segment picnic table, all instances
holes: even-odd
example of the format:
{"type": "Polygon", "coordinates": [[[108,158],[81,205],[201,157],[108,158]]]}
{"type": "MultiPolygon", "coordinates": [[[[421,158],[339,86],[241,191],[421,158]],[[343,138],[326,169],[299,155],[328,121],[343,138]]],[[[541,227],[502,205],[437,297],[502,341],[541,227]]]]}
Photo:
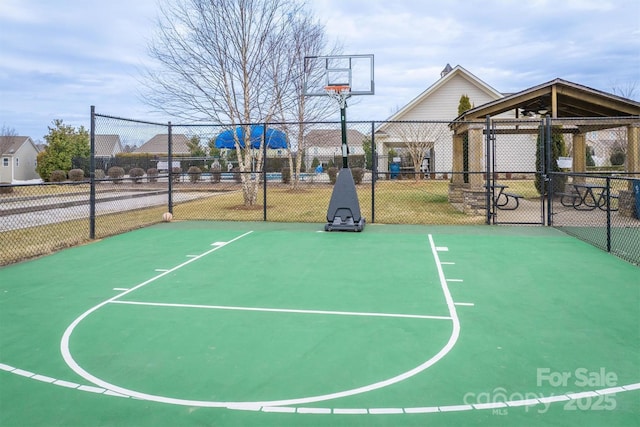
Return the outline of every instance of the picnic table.
{"type": "MultiPolygon", "coordinates": [[[[607,211],[607,189],[606,185],[584,182],[574,182],[573,185],[575,191],[571,193],[558,193],[561,197],[560,201],[563,206],[568,207],[572,207],[577,210],[590,211],[594,210],[598,208],[604,211],[607,211]]],[[[609,207],[611,211],[617,211],[619,208],[611,206],[611,199],[618,199],[619,196],[615,194],[609,194],[609,207]]]]}
{"type": "Polygon", "coordinates": [[[503,184],[493,183],[489,185],[485,185],[485,188],[489,188],[493,195],[493,202],[495,207],[502,210],[516,210],[519,206],[519,199],[523,197],[521,195],[509,192],[504,191],[508,186],[503,184]],[[509,203],[512,201],[516,203],[509,203]]]}

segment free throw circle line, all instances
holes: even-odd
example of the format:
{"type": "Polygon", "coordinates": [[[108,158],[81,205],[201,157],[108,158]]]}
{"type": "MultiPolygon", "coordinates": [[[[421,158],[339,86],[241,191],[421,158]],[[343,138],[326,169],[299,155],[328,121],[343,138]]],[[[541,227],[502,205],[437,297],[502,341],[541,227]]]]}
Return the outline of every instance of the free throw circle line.
{"type": "MultiPolygon", "coordinates": [[[[418,366],[403,373],[388,379],[367,385],[347,390],[321,395],[299,398],[268,401],[207,401],[175,398],[144,393],[118,386],[103,380],[91,374],[78,365],[72,356],[69,349],[69,339],[76,326],[90,314],[123,295],[141,287],[155,279],[152,279],[117,296],[109,299],[88,310],[72,322],[63,335],[61,343],[61,350],[64,360],[71,369],[86,380],[94,384],[117,393],[127,395],[139,399],[177,405],[205,407],[268,407],[305,404],[346,397],[371,391],[386,387],[405,380],[427,369],[442,359],[453,348],[460,334],[460,324],[455,305],[447,284],[446,280],[432,235],[428,235],[433,257],[437,268],[439,279],[452,322],[452,332],[446,345],[435,355],[418,366]]],[[[171,270],[171,272],[219,248],[217,247],[202,255],[192,259],[171,270]]],[[[250,232],[242,235],[230,241],[230,243],[249,234],[250,232]]]]}

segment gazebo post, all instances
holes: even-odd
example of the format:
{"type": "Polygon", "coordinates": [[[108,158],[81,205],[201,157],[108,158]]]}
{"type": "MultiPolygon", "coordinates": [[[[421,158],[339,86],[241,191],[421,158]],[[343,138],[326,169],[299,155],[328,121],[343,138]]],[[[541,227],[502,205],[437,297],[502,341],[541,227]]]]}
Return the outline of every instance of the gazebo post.
{"type": "MultiPolygon", "coordinates": [[[[573,152],[572,171],[575,173],[586,173],[586,137],[585,133],[578,133],[573,135],[573,152]]],[[[585,177],[574,177],[574,182],[585,182],[585,177]]]]}
{"type": "MultiPolygon", "coordinates": [[[[640,172],[640,122],[627,126],[627,150],[626,161],[627,165],[626,170],[630,173],[636,173],[640,172]]],[[[640,179],[640,177],[635,176],[636,179],[640,179]]]]}
{"type": "Polygon", "coordinates": [[[483,145],[483,133],[484,125],[480,123],[470,124],[468,129],[469,135],[469,171],[474,173],[469,173],[469,187],[473,189],[482,189],[485,179],[482,173],[483,145]]]}
{"type": "Polygon", "coordinates": [[[463,152],[464,134],[457,133],[453,135],[452,172],[453,172],[452,183],[456,186],[460,186],[464,184],[463,167],[463,159],[464,155],[463,152]]]}

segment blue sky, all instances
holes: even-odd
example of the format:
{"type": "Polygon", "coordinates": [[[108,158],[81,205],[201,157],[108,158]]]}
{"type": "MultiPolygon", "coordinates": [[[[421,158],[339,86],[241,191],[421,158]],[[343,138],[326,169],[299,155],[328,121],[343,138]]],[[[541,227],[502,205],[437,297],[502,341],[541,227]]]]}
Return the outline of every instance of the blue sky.
{"type": "MultiPolygon", "coordinates": [[[[500,92],[516,92],[557,78],[561,78],[608,92],[636,87],[634,99],[640,100],[640,0],[536,0],[518,1],[496,0],[479,1],[465,0],[310,0],[309,5],[326,28],[329,39],[341,41],[345,53],[375,54],[376,95],[364,97],[349,106],[349,120],[384,120],[437,81],[445,64],[460,65],[500,92]]],[[[153,114],[138,94],[142,68],[153,64],[147,54],[147,44],[155,28],[156,0],[57,0],[0,0],[0,125],[41,141],[54,120],[61,119],[68,125],[89,127],[89,107],[94,104],[99,113],[164,122],[172,118],[153,114]]]]}

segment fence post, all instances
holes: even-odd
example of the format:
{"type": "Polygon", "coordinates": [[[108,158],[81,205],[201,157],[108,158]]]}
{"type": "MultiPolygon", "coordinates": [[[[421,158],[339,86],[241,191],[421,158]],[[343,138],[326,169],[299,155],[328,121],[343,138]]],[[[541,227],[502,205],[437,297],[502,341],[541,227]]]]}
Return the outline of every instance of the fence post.
{"type": "Polygon", "coordinates": [[[95,239],[96,202],[95,179],[95,106],[91,105],[90,110],[90,185],[90,195],[89,206],[90,210],[89,215],[89,239],[95,239]]]}
{"type": "Polygon", "coordinates": [[[172,183],[173,179],[173,172],[172,149],[172,125],[170,120],[168,123],[168,168],[168,212],[173,213],[173,193],[172,195],[173,187],[172,183]]]}
{"type": "MultiPolygon", "coordinates": [[[[267,148],[267,123],[263,123],[263,139],[262,137],[263,152],[262,175],[263,179],[263,221],[267,222],[267,177],[266,170],[267,148]]],[[[290,171],[290,176],[292,175],[293,171],[290,171]]]]}
{"type": "Polygon", "coordinates": [[[552,214],[551,209],[553,201],[553,196],[552,192],[553,183],[550,175],[552,170],[551,168],[552,154],[552,143],[551,120],[550,116],[548,114],[545,118],[545,134],[544,143],[545,154],[544,171],[543,175],[544,179],[543,188],[546,188],[547,194],[547,225],[552,225],[552,214]]]}
{"type": "Polygon", "coordinates": [[[608,175],[606,178],[606,187],[605,191],[606,201],[606,219],[607,227],[606,225],[607,235],[607,252],[611,252],[611,213],[610,198],[611,194],[610,193],[611,179],[608,175]]]}
{"type": "Polygon", "coordinates": [[[371,122],[371,165],[372,169],[371,174],[372,177],[371,182],[371,223],[375,223],[375,185],[377,177],[377,157],[376,153],[375,130],[375,122],[371,122]]]}
{"type": "MultiPolygon", "coordinates": [[[[486,159],[485,163],[486,165],[485,170],[486,176],[485,180],[486,208],[486,224],[490,225],[493,215],[493,187],[492,183],[493,177],[492,163],[491,159],[492,151],[491,136],[492,138],[491,129],[491,118],[487,114],[485,123],[486,159]]],[[[495,217],[494,222],[495,224],[495,217]]]]}

